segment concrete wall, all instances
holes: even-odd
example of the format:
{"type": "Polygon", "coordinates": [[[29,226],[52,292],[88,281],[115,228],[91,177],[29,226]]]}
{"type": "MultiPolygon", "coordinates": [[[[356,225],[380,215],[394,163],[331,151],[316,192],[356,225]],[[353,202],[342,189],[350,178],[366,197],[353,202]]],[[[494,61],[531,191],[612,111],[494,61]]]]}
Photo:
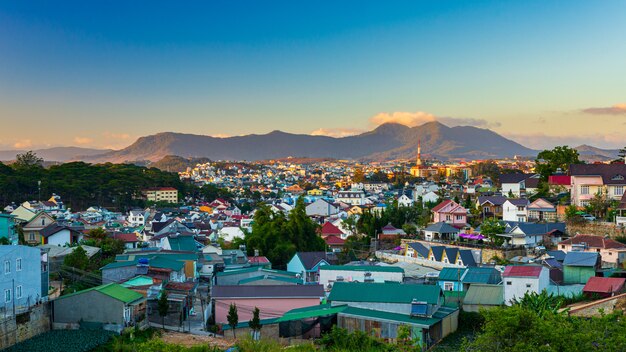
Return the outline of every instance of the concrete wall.
{"type": "Polygon", "coordinates": [[[83,293],[65,298],[61,298],[53,301],[53,321],[56,323],[77,323],[81,320],[88,322],[94,322],[120,324],[124,324],[124,303],[94,290],[83,293]]]}
{"type": "MultiPolygon", "coordinates": [[[[260,331],[260,338],[264,339],[279,340],[279,324],[270,324],[268,325],[264,325],[260,331]]],[[[232,329],[225,330],[223,333],[224,337],[230,339],[234,338],[235,334],[239,339],[245,336],[252,336],[252,329],[248,327],[244,328],[237,328],[234,335],[232,329]]]]}
{"type": "Polygon", "coordinates": [[[599,317],[603,314],[610,314],[616,309],[624,310],[626,306],[626,294],[621,294],[619,295],[599,300],[584,304],[579,304],[568,307],[571,309],[567,312],[570,316],[591,317],[599,317]]]}
{"type": "Polygon", "coordinates": [[[567,233],[571,236],[578,234],[592,234],[602,236],[608,236],[613,239],[619,236],[626,236],[626,227],[620,227],[613,223],[599,222],[584,222],[575,224],[567,223],[566,225],[567,233]]]}
{"type": "Polygon", "coordinates": [[[116,282],[114,283],[120,282],[124,280],[129,279],[135,276],[137,271],[137,266],[129,266],[127,267],[122,267],[102,270],[102,283],[104,284],[111,283],[116,282]]]}
{"type": "Polygon", "coordinates": [[[0,350],[7,348],[15,344],[23,341],[50,330],[50,312],[48,304],[40,304],[23,313],[17,315],[17,317],[8,317],[0,320],[0,350]]]}
{"type": "Polygon", "coordinates": [[[504,303],[509,306],[511,306],[514,299],[523,297],[526,292],[532,292],[539,293],[545,289],[547,289],[549,285],[549,270],[543,266],[539,278],[529,277],[503,277],[504,297],[504,303]],[[512,282],[509,286],[508,282],[512,282]]]}

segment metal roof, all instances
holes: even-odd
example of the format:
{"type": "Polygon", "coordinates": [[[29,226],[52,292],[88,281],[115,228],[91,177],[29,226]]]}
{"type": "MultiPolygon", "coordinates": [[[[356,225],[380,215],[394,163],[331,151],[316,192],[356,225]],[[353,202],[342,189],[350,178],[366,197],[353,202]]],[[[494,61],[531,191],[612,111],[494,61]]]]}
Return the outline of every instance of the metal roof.
{"type": "Polygon", "coordinates": [[[595,252],[568,252],[565,257],[563,264],[565,266],[588,267],[595,267],[598,262],[600,257],[599,253],[595,252]]]}
{"type": "Polygon", "coordinates": [[[351,302],[395,303],[410,304],[415,298],[419,301],[424,301],[430,304],[437,304],[442,294],[441,288],[436,285],[401,284],[395,283],[368,283],[346,282],[335,282],[328,297],[328,301],[351,302]]]}
{"type": "Polygon", "coordinates": [[[463,304],[474,305],[500,305],[504,304],[504,300],[503,285],[474,284],[469,287],[467,292],[463,301],[463,304]]]}

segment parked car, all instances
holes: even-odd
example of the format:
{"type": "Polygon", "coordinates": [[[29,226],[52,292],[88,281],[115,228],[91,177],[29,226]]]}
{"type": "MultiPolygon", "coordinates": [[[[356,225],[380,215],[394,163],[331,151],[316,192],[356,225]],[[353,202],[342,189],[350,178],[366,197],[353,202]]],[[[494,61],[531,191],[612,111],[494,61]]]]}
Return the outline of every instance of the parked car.
{"type": "Polygon", "coordinates": [[[585,220],[590,221],[594,221],[596,220],[595,216],[588,214],[584,214],[580,216],[585,220]]]}

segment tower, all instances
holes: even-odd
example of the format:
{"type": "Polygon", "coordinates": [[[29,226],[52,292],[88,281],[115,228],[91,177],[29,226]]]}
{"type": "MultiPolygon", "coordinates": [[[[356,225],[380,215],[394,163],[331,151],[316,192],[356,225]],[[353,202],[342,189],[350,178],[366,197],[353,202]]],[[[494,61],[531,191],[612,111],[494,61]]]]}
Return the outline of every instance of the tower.
{"type": "Polygon", "coordinates": [[[416,166],[419,167],[422,165],[421,156],[421,140],[418,140],[417,155],[417,157],[416,166]]]}

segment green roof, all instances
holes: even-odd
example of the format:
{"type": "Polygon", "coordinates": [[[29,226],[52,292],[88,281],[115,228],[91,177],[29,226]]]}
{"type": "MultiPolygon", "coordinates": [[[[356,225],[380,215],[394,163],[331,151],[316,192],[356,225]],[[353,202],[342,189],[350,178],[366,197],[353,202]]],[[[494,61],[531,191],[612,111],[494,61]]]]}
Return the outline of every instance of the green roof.
{"type": "Polygon", "coordinates": [[[451,268],[447,267],[442,269],[439,273],[439,280],[446,281],[459,281],[459,278],[462,278],[466,270],[465,268],[451,268]]]}
{"type": "Polygon", "coordinates": [[[57,299],[63,299],[92,291],[97,291],[108,296],[125,303],[130,303],[145,298],[141,294],[115,283],[112,283],[103,285],[80,291],[66,295],[58,297],[57,299]]]}
{"type": "Polygon", "coordinates": [[[137,260],[133,260],[135,261],[123,261],[113,262],[106,265],[99,269],[103,270],[123,267],[132,266],[136,266],[137,264],[137,260]]]}
{"type": "Polygon", "coordinates": [[[335,282],[330,293],[328,300],[332,301],[351,302],[367,302],[390,303],[410,303],[415,299],[419,301],[425,301],[429,304],[437,304],[442,294],[441,287],[434,285],[400,284],[380,283],[335,282]]]}
{"type": "Polygon", "coordinates": [[[463,304],[474,305],[493,305],[495,306],[504,304],[503,285],[494,285],[472,284],[469,288],[463,300],[463,304]]]}
{"type": "Polygon", "coordinates": [[[317,305],[313,306],[294,309],[287,312],[281,317],[276,320],[277,323],[287,321],[297,320],[313,318],[335,314],[343,311],[349,306],[345,305],[341,305],[333,307],[329,304],[322,305],[317,305]]]}
{"type": "Polygon", "coordinates": [[[409,315],[394,313],[383,311],[367,309],[353,307],[349,307],[340,312],[341,315],[353,316],[375,320],[381,320],[385,321],[415,325],[423,328],[427,328],[435,324],[440,321],[440,319],[434,318],[416,317],[412,317],[409,315]]]}
{"type": "Polygon", "coordinates": [[[179,236],[175,237],[169,237],[168,239],[171,249],[177,251],[186,251],[197,252],[198,250],[196,243],[193,236],[179,236]]]}
{"type": "Polygon", "coordinates": [[[239,280],[238,284],[240,285],[252,282],[254,282],[262,280],[271,280],[291,283],[296,284],[302,284],[302,279],[278,276],[270,275],[259,275],[261,276],[257,276],[239,280]]]}
{"type": "Polygon", "coordinates": [[[237,269],[229,270],[217,273],[217,276],[226,276],[239,274],[243,273],[254,272],[260,272],[272,274],[286,276],[295,277],[299,274],[286,271],[270,269],[267,269],[260,266],[251,266],[253,267],[248,267],[237,269]]]}
{"type": "Polygon", "coordinates": [[[122,286],[127,287],[132,287],[143,286],[152,285],[154,280],[150,277],[142,275],[133,278],[121,284],[122,286]]]}
{"type": "Polygon", "coordinates": [[[179,271],[180,270],[184,267],[184,263],[180,261],[172,260],[166,258],[162,256],[158,256],[149,260],[149,265],[150,267],[171,269],[175,271],[179,271]]]}
{"type": "Polygon", "coordinates": [[[362,266],[354,265],[350,266],[346,265],[326,265],[320,267],[320,270],[336,270],[351,271],[374,272],[395,272],[404,273],[404,269],[400,267],[394,266],[378,266],[370,265],[362,266]]]}

